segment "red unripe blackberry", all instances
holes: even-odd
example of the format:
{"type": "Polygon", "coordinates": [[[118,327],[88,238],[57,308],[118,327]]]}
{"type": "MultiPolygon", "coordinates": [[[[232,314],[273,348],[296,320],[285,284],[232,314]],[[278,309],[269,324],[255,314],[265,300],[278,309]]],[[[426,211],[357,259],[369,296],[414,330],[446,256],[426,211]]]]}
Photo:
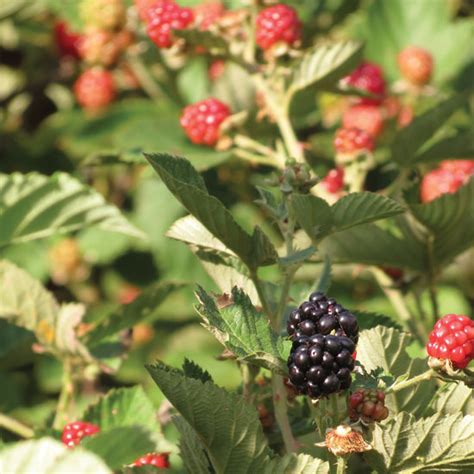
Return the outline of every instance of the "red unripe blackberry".
{"type": "Polygon", "coordinates": [[[194,15],[192,9],[188,8],[184,8],[179,5],[173,0],[156,0],[148,9],[145,14],[147,26],[147,33],[151,40],[160,48],[169,48],[173,45],[174,41],[172,34],[174,30],[181,30],[187,28],[194,20],[194,15]]]}
{"type": "Polygon", "coordinates": [[[122,30],[117,33],[105,30],[92,29],[88,28],[86,31],[79,46],[79,51],[82,59],[87,63],[97,65],[110,66],[116,62],[122,52],[132,43],[133,39],[132,34],[126,30],[122,30]]]}
{"type": "Polygon", "coordinates": [[[80,56],[79,51],[79,47],[82,39],[82,35],[78,33],[73,32],[68,24],[64,21],[60,21],[54,24],[54,35],[56,44],[59,50],[61,56],[68,56],[72,58],[78,59],[80,56]]]}
{"type": "Polygon", "coordinates": [[[146,22],[148,17],[148,10],[155,2],[156,4],[156,0],[134,0],[134,4],[139,16],[142,21],[146,22]]]}
{"type": "Polygon", "coordinates": [[[474,173],[474,160],[445,160],[440,163],[440,168],[451,172],[468,177],[474,173]]]}
{"type": "Polygon", "coordinates": [[[337,193],[341,191],[344,187],[344,169],[340,167],[330,170],[327,175],[323,178],[322,183],[326,190],[330,193],[337,193]]]}
{"type": "Polygon", "coordinates": [[[370,104],[377,105],[382,103],[385,95],[386,85],[382,70],[377,64],[366,62],[362,64],[348,76],[342,80],[343,84],[356,89],[360,89],[373,95],[375,97],[368,97],[358,98],[356,102],[363,104],[370,104]]]}
{"type": "Polygon", "coordinates": [[[302,25],[295,10],[290,6],[282,4],[278,4],[264,9],[257,15],[256,22],[256,42],[259,47],[265,50],[268,49],[277,43],[284,43],[290,46],[294,46],[301,38],[301,31],[302,25]]]}
{"type": "Polygon", "coordinates": [[[334,140],[334,148],[338,154],[351,155],[357,156],[356,155],[363,152],[372,151],[375,146],[372,136],[366,131],[353,127],[355,128],[339,128],[336,132],[334,140]]]}
{"type": "Polygon", "coordinates": [[[91,423],[81,421],[78,421],[67,424],[64,428],[61,437],[62,443],[71,448],[77,446],[84,437],[90,436],[95,434],[101,431],[99,427],[91,423]]]}
{"type": "Polygon", "coordinates": [[[474,173],[474,169],[469,170],[469,166],[462,165],[457,169],[455,164],[446,165],[446,161],[444,166],[431,171],[424,176],[420,188],[420,197],[422,202],[429,202],[447,193],[454,193],[469,180],[471,175],[474,173]]]}
{"type": "Polygon", "coordinates": [[[347,129],[356,128],[364,131],[370,134],[373,138],[377,138],[382,133],[383,129],[384,117],[381,108],[375,105],[358,104],[347,108],[344,112],[342,121],[343,127],[347,129]]]}
{"type": "Polygon", "coordinates": [[[397,60],[400,71],[404,79],[415,86],[421,86],[430,82],[433,70],[433,58],[430,52],[422,48],[414,46],[408,46],[398,54],[397,60]]]}
{"type": "Polygon", "coordinates": [[[209,98],[202,101],[186,106],[183,111],[180,119],[180,123],[186,134],[193,143],[212,147],[217,143],[221,135],[220,127],[223,121],[230,116],[231,111],[228,106],[217,99],[213,98],[209,98]]]}
{"type": "Polygon", "coordinates": [[[108,71],[97,68],[87,70],[79,76],[74,85],[74,92],[76,99],[81,106],[88,110],[95,111],[104,107],[111,103],[115,97],[116,90],[112,74],[108,71]]]}
{"type": "Polygon", "coordinates": [[[154,466],[158,468],[162,468],[166,469],[170,467],[169,458],[169,453],[149,453],[137,459],[132,465],[138,467],[148,465],[154,466]]]}
{"type": "Polygon", "coordinates": [[[365,423],[376,422],[380,422],[388,417],[388,410],[385,406],[384,402],[385,398],[385,393],[380,390],[363,389],[359,389],[350,395],[348,400],[349,416],[352,422],[362,419],[365,423]]]}
{"type": "Polygon", "coordinates": [[[437,321],[429,336],[429,341],[426,347],[429,355],[434,358],[444,360],[450,360],[455,368],[460,369],[465,368],[474,357],[474,321],[466,316],[453,314],[449,314],[437,321]]]}

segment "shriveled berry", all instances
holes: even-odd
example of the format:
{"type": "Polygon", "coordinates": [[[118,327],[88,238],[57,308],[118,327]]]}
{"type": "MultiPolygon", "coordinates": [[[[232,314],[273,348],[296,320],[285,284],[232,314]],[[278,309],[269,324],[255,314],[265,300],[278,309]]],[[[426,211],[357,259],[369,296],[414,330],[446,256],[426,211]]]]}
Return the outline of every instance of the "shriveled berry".
{"type": "Polygon", "coordinates": [[[345,155],[356,156],[361,153],[372,151],[375,146],[372,135],[366,131],[353,127],[355,128],[341,128],[336,131],[334,142],[334,147],[337,153],[345,155]]]}
{"type": "Polygon", "coordinates": [[[277,43],[283,43],[293,47],[301,38],[301,23],[295,10],[290,6],[282,4],[278,4],[264,9],[257,15],[256,22],[256,42],[259,47],[265,50],[268,49],[277,43]]]}
{"type": "Polygon", "coordinates": [[[397,60],[400,71],[404,79],[413,85],[420,86],[424,85],[430,82],[433,70],[433,57],[426,49],[414,46],[408,46],[398,54],[397,60]]]}
{"type": "Polygon", "coordinates": [[[174,43],[174,39],[172,35],[173,30],[179,30],[186,29],[194,21],[194,15],[192,9],[179,6],[174,0],[156,0],[147,10],[145,15],[147,26],[147,33],[151,40],[160,48],[170,48],[174,43]]]}
{"type": "Polygon", "coordinates": [[[209,146],[214,146],[218,141],[221,135],[221,125],[224,120],[230,116],[231,112],[229,106],[214,98],[210,98],[185,107],[181,116],[180,122],[186,134],[193,143],[209,146]]]}
{"type": "Polygon", "coordinates": [[[437,321],[429,337],[429,341],[426,347],[429,355],[435,359],[450,360],[455,368],[462,369],[466,367],[474,357],[474,321],[463,315],[449,314],[437,321]]]}
{"type": "Polygon", "coordinates": [[[382,110],[379,106],[370,104],[357,104],[347,108],[344,112],[342,122],[344,128],[349,129],[356,128],[364,131],[371,135],[373,138],[377,138],[383,131],[384,119],[382,110]]]}
{"type": "Polygon", "coordinates": [[[63,443],[67,446],[71,448],[77,446],[84,437],[90,436],[95,434],[99,432],[100,428],[96,425],[91,423],[80,421],[76,421],[66,425],[62,432],[61,439],[63,443]]]}
{"type": "Polygon", "coordinates": [[[143,456],[142,456],[135,461],[132,465],[137,467],[142,466],[149,465],[154,466],[158,468],[162,468],[166,469],[170,467],[169,458],[169,453],[149,453],[143,456]]]}
{"type": "Polygon", "coordinates": [[[93,111],[103,108],[110,104],[113,100],[116,94],[116,90],[112,74],[108,71],[98,68],[95,68],[84,71],[74,84],[74,91],[76,99],[83,108],[93,111]]]}
{"type": "Polygon", "coordinates": [[[350,395],[348,400],[349,414],[351,421],[356,421],[360,419],[366,423],[376,422],[380,422],[388,417],[388,409],[384,406],[385,394],[381,390],[363,389],[359,389],[350,395]]]}
{"type": "Polygon", "coordinates": [[[368,62],[364,62],[348,76],[342,80],[343,84],[356,89],[360,89],[365,92],[372,94],[375,97],[364,97],[358,99],[358,103],[365,104],[380,104],[384,100],[386,85],[382,70],[378,65],[368,62]]]}

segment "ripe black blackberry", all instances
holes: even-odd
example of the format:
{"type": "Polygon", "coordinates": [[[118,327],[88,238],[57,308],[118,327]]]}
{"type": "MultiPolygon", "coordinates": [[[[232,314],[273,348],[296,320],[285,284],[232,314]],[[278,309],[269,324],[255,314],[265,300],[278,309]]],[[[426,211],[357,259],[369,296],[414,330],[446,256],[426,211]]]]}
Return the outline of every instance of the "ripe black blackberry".
{"type": "Polygon", "coordinates": [[[334,298],[329,298],[321,292],[314,292],[310,296],[308,301],[304,301],[299,307],[291,312],[288,320],[287,329],[289,336],[294,340],[300,337],[305,336],[310,337],[316,334],[341,336],[345,336],[349,338],[355,343],[357,343],[359,329],[356,317],[351,313],[340,305],[334,298]]]}
{"type": "Polygon", "coordinates": [[[349,337],[343,336],[316,334],[310,337],[302,335],[294,340],[288,362],[289,380],[299,393],[306,394],[312,398],[317,398],[349,388],[351,384],[351,374],[355,363],[352,355],[355,350],[355,344],[349,337]]]}

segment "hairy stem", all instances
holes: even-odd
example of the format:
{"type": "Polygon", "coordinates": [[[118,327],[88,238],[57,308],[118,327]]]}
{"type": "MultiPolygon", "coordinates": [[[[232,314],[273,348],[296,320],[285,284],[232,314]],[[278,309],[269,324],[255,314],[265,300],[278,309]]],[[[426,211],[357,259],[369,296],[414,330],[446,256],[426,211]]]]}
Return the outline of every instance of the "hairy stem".
{"type": "Polygon", "coordinates": [[[336,474],[345,474],[346,472],[346,458],[342,456],[338,456],[340,457],[337,457],[336,471],[336,474]]]}
{"type": "Polygon", "coordinates": [[[72,364],[69,359],[65,359],[63,363],[63,376],[62,385],[56,410],[56,414],[53,423],[53,428],[60,429],[65,422],[68,421],[68,415],[69,407],[74,395],[75,390],[72,369],[72,364]]]}
{"type": "Polygon", "coordinates": [[[3,428],[23,438],[32,438],[34,435],[34,430],[29,427],[21,422],[5,414],[0,413],[0,428],[3,428]]]}
{"type": "Polygon", "coordinates": [[[408,380],[393,385],[387,389],[386,393],[396,392],[404,389],[413,385],[415,385],[423,381],[428,380],[436,376],[436,371],[430,369],[425,372],[408,380]]]}
{"type": "Polygon", "coordinates": [[[128,60],[129,65],[139,82],[144,92],[153,100],[157,100],[163,97],[164,95],[159,85],[153,78],[143,63],[141,59],[138,55],[129,55],[128,60]]]}

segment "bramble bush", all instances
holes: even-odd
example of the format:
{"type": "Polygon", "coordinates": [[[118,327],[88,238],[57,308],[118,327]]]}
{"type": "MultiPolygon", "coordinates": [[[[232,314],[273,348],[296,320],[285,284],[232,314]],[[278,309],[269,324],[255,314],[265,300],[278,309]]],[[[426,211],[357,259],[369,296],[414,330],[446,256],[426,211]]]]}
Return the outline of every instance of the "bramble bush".
{"type": "Polygon", "coordinates": [[[474,145],[472,123],[472,7],[468,1],[420,0],[290,0],[182,0],[9,0],[0,6],[2,155],[0,172],[0,473],[145,473],[163,470],[201,474],[214,473],[474,472],[474,321],[468,316],[474,305],[474,145]]]}

